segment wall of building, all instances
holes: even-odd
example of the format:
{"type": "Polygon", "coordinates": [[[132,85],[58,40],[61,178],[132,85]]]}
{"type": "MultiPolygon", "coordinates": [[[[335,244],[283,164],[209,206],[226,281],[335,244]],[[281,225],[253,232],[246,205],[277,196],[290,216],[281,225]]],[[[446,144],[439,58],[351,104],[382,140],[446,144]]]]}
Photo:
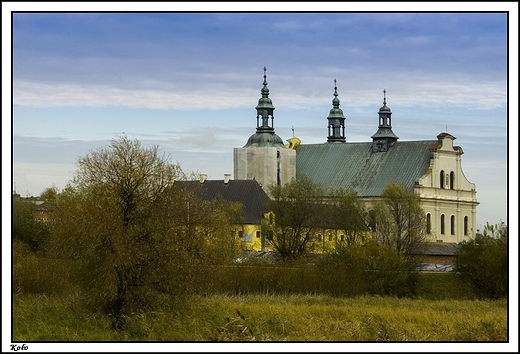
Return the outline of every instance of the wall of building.
{"type": "Polygon", "coordinates": [[[420,196],[426,216],[430,218],[430,226],[427,234],[431,242],[438,241],[456,243],[476,237],[476,208],[478,204],[475,185],[467,180],[463,172],[461,162],[462,148],[453,145],[454,137],[446,133],[438,135],[439,143],[432,148],[432,155],[428,171],[419,181],[414,189],[416,194],[420,196]]]}
{"type": "Polygon", "coordinates": [[[255,179],[267,193],[269,184],[281,184],[282,186],[294,180],[296,176],[296,151],[292,149],[275,147],[244,147],[242,148],[234,148],[233,152],[234,172],[234,179],[241,180],[250,180],[255,179]]]}

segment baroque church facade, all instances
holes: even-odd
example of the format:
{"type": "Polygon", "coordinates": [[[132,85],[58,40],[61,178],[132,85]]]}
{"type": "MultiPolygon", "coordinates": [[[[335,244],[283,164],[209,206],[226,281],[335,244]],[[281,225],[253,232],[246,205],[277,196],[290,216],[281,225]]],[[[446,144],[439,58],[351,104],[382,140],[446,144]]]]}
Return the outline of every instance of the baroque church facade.
{"type": "Polygon", "coordinates": [[[242,148],[234,148],[233,155],[234,180],[256,180],[267,192],[267,187],[272,184],[284,185],[304,174],[329,192],[340,188],[353,190],[368,204],[380,197],[385,187],[391,182],[400,184],[420,197],[421,204],[425,213],[427,239],[432,242],[458,243],[476,236],[476,208],[478,204],[475,185],[464,176],[461,163],[463,151],[461,147],[454,145],[455,137],[444,131],[431,140],[409,141],[399,141],[399,137],[392,132],[392,111],[387,105],[385,93],[382,106],[378,112],[378,128],[369,142],[347,142],[345,135],[346,124],[335,84],[331,110],[327,118],[328,135],[325,143],[316,144],[302,144],[298,138],[287,139],[288,145],[274,132],[274,106],[270,98],[265,68],[263,86],[256,110],[256,131],[242,148]]]}

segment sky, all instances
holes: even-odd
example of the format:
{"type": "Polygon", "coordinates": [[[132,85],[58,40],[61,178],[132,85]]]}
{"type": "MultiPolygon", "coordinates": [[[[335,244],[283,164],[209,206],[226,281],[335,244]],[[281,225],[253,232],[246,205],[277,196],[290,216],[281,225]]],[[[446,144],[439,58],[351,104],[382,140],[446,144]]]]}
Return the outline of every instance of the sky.
{"type": "Polygon", "coordinates": [[[457,137],[455,144],[463,148],[462,168],[467,179],[476,185],[479,204],[477,211],[477,228],[482,230],[486,222],[507,221],[508,123],[508,13],[418,13],[360,12],[249,13],[77,13],[14,13],[12,20],[12,188],[23,196],[38,195],[46,188],[54,186],[61,190],[72,178],[79,158],[123,135],[139,140],[145,145],[158,144],[172,162],[180,164],[184,170],[207,174],[209,179],[222,179],[225,173],[233,173],[233,148],[243,146],[256,127],[256,105],[260,96],[264,65],[275,112],[275,132],[285,140],[295,135],[305,143],[326,143],[328,113],[332,105],[334,82],[336,78],[341,106],[346,117],[346,137],[349,142],[371,141],[370,136],[377,131],[377,112],[382,103],[384,89],[392,115],[393,132],[402,140],[435,140],[439,133],[446,131],[457,137]]]}
{"type": "Polygon", "coordinates": [[[323,2],[300,5],[284,3],[190,3],[183,5],[172,3],[89,4],[79,3],[2,4],[3,136],[3,159],[2,188],[8,196],[13,189],[23,196],[38,195],[46,188],[54,186],[61,190],[72,179],[78,158],[108,144],[122,135],[141,141],[145,147],[156,143],[170,160],[181,165],[184,170],[207,174],[209,179],[222,179],[225,173],[233,173],[233,148],[243,146],[256,129],[256,105],[260,96],[265,66],[271,98],[275,107],[274,122],[276,132],[284,141],[295,135],[305,144],[327,142],[327,114],[332,107],[335,78],[342,109],[346,118],[346,138],[348,142],[372,141],[370,136],[377,131],[378,113],[385,89],[387,104],[392,110],[392,128],[400,141],[435,140],[438,133],[447,132],[456,137],[454,144],[463,147],[462,168],[467,179],[477,186],[477,228],[507,220],[509,207],[516,208],[518,179],[516,166],[518,103],[508,101],[508,97],[518,97],[518,5],[513,3],[445,3],[379,3],[375,13],[375,6],[323,2]],[[127,11],[120,14],[99,11],[127,11]],[[55,11],[33,13],[16,11],[55,11]]]}

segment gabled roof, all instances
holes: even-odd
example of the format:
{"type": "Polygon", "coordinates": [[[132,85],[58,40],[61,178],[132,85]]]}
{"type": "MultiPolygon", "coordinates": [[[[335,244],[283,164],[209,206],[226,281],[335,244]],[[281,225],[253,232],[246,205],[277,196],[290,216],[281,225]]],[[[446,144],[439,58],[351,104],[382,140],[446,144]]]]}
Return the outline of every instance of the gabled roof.
{"type": "Polygon", "coordinates": [[[430,148],[438,140],[429,140],[425,141],[402,141],[394,142],[387,152],[372,152],[372,142],[352,143],[303,144],[298,147],[296,157],[296,175],[305,175],[328,190],[336,190],[340,188],[354,190],[362,197],[379,197],[388,183],[392,182],[404,185],[408,190],[413,191],[413,186],[427,171],[430,165],[430,148]]]}
{"type": "Polygon", "coordinates": [[[198,198],[202,200],[209,201],[214,199],[219,195],[225,200],[231,202],[238,202],[243,205],[244,221],[247,224],[259,224],[262,218],[262,214],[267,211],[267,206],[268,196],[256,180],[230,180],[226,183],[222,180],[205,180],[204,182],[196,181],[177,181],[173,184],[191,192],[198,198]]]}
{"type": "Polygon", "coordinates": [[[417,253],[420,254],[434,256],[454,256],[462,245],[454,243],[432,242],[425,242],[420,245],[417,253]]]}

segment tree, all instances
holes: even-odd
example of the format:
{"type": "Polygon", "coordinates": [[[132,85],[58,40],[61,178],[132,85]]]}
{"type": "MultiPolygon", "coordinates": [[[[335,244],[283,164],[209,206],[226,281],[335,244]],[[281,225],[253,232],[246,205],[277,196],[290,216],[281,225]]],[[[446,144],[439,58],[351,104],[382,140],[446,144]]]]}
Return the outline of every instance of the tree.
{"type": "Polygon", "coordinates": [[[335,193],[331,218],[332,223],[335,227],[344,231],[345,233],[345,240],[348,245],[364,241],[366,233],[369,230],[368,225],[368,213],[363,202],[354,191],[340,189],[335,193]]]}
{"type": "Polygon", "coordinates": [[[40,195],[46,202],[50,201],[54,201],[57,197],[59,193],[59,192],[58,188],[54,185],[52,187],[48,187],[43,190],[40,195]]]}
{"type": "Polygon", "coordinates": [[[502,221],[498,224],[491,224],[490,225],[488,221],[484,227],[483,235],[498,239],[501,238],[507,238],[508,232],[508,227],[506,223],[502,221]]]}
{"type": "Polygon", "coordinates": [[[508,285],[508,256],[507,247],[508,229],[506,223],[502,222],[499,224],[488,228],[494,232],[490,233],[485,230],[483,235],[477,234],[476,238],[461,242],[461,246],[456,255],[456,262],[455,271],[459,273],[462,280],[471,284],[478,293],[494,298],[499,298],[507,295],[508,285]]]}
{"type": "Polygon", "coordinates": [[[35,215],[36,211],[36,205],[29,201],[22,200],[18,197],[13,196],[12,205],[12,237],[13,241],[20,241],[28,245],[33,252],[39,252],[49,237],[49,231],[46,224],[36,219],[35,215]]]}
{"type": "MultiPolygon", "coordinates": [[[[148,306],[185,294],[198,274],[197,266],[209,252],[205,250],[207,243],[204,237],[208,234],[198,229],[196,225],[211,225],[211,216],[216,215],[222,220],[221,213],[212,213],[190,194],[173,188],[176,179],[184,178],[185,174],[179,165],[172,164],[161,154],[158,146],[143,147],[140,142],[123,137],[79,159],[77,170],[72,181],[57,198],[57,208],[52,222],[56,247],[62,254],[75,259],[82,265],[81,280],[90,299],[104,306],[112,316],[114,329],[121,329],[124,324],[124,313],[133,306],[148,306]]],[[[224,236],[230,237],[229,230],[224,236]]],[[[217,230],[224,229],[221,224],[217,230]]]]}
{"type": "Polygon", "coordinates": [[[374,206],[375,228],[374,232],[377,240],[380,244],[387,245],[395,249],[400,253],[409,256],[413,255],[421,244],[425,241],[425,221],[424,212],[421,207],[419,197],[412,192],[408,192],[403,186],[393,183],[389,183],[383,192],[381,200],[376,202],[374,206]]]}
{"type": "Polygon", "coordinates": [[[291,259],[295,259],[307,252],[309,245],[314,239],[314,235],[320,220],[320,197],[324,195],[321,186],[313,182],[307,176],[302,176],[297,180],[282,186],[273,184],[270,188],[270,193],[272,197],[268,202],[268,209],[274,213],[274,222],[270,226],[268,240],[271,245],[281,256],[284,261],[291,259]]]}

